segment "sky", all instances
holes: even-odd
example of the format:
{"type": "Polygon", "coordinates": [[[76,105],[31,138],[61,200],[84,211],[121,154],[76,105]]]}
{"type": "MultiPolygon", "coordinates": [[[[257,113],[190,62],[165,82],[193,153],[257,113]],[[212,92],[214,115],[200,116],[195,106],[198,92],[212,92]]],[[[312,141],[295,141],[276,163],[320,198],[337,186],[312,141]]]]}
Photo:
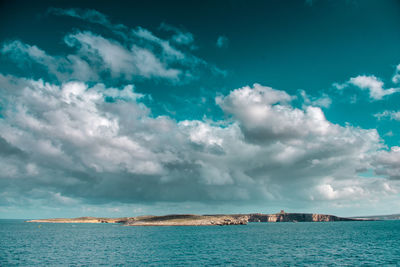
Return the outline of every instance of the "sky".
{"type": "Polygon", "coordinates": [[[0,1],[0,218],[30,218],[100,216],[116,217],[148,214],[193,213],[274,213],[278,211],[320,213],[350,216],[400,213],[400,2],[371,0],[267,1],[65,1],[0,1]]]}

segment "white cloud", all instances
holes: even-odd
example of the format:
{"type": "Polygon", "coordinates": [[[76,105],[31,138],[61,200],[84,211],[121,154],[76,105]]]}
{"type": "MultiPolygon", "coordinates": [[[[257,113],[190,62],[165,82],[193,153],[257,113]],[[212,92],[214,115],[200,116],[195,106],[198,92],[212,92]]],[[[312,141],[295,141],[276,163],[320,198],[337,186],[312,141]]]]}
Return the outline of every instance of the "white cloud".
{"type": "Polygon", "coordinates": [[[279,189],[280,195],[291,192],[301,199],[305,198],[307,194],[314,201],[346,202],[350,205],[351,201],[372,200],[370,194],[374,194],[374,201],[379,201],[376,195],[380,192],[386,196],[398,192],[398,184],[391,182],[384,178],[365,179],[356,175],[359,171],[370,168],[375,164],[374,156],[382,147],[379,135],[375,130],[365,130],[349,126],[343,127],[327,121],[322,111],[318,107],[307,106],[302,110],[294,108],[289,105],[290,97],[283,92],[255,84],[254,88],[246,87],[234,90],[227,96],[218,98],[217,102],[227,114],[233,115],[245,137],[246,141],[259,147],[263,154],[252,158],[261,158],[265,160],[253,162],[260,165],[254,170],[245,172],[260,175],[269,181],[269,185],[279,181],[276,185],[279,189]],[[287,192],[282,187],[288,188],[287,192]]]}
{"type": "Polygon", "coordinates": [[[168,32],[172,32],[173,34],[171,38],[172,41],[178,44],[183,45],[192,45],[194,41],[194,37],[192,33],[183,31],[171,25],[165,23],[161,23],[160,27],[159,28],[163,30],[168,32]]]}
{"type": "Polygon", "coordinates": [[[104,64],[106,68],[108,68],[113,76],[124,75],[127,80],[131,79],[135,75],[139,75],[146,78],[157,77],[177,79],[181,72],[177,69],[169,68],[164,64],[149,50],[133,45],[132,45],[130,49],[124,47],[116,41],[109,40],[89,32],[77,32],[79,33],[67,35],[64,39],[68,45],[79,49],[79,53],[91,57],[99,56],[101,60],[100,65],[104,64]]]}
{"type": "MultiPolygon", "coordinates": [[[[386,96],[394,94],[400,92],[400,88],[384,88],[384,82],[380,79],[373,75],[361,75],[351,78],[345,83],[333,83],[332,86],[338,90],[341,91],[347,88],[351,85],[356,87],[362,90],[368,91],[370,99],[375,100],[373,101],[382,100],[386,96]]],[[[398,79],[397,75],[400,68],[400,64],[396,69],[396,72],[392,79],[392,83],[397,83],[398,79]]],[[[352,97],[351,103],[357,102],[357,94],[352,97]]]]}
{"type": "Polygon", "coordinates": [[[312,134],[321,135],[327,134],[331,132],[336,133],[338,127],[331,124],[326,120],[324,115],[320,108],[310,106],[303,110],[294,108],[286,103],[293,98],[283,91],[275,90],[269,87],[264,87],[255,83],[254,88],[246,87],[241,88],[234,91],[227,97],[218,97],[217,102],[222,108],[226,112],[233,115],[236,119],[240,121],[245,135],[249,140],[259,142],[267,142],[274,141],[278,138],[286,139],[291,139],[312,134]]]}
{"type": "MultiPolygon", "coordinates": [[[[11,202],[21,194],[34,198],[51,198],[70,203],[74,201],[100,203],[112,201],[121,203],[189,201],[203,203],[218,201],[245,201],[249,203],[260,201],[267,203],[286,206],[301,202],[304,207],[327,201],[345,203],[352,206],[352,201],[369,201],[369,194],[383,192],[385,197],[398,193],[397,182],[381,178],[366,179],[357,175],[359,171],[375,167],[387,166],[385,175],[393,177],[399,165],[393,158],[394,152],[378,152],[382,147],[380,138],[376,131],[332,124],[318,107],[306,106],[302,109],[293,108],[290,103],[293,97],[282,91],[258,85],[236,89],[225,96],[218,97],[217,102],[232,119],[221,122],[189,120],[177,122],[167,116],[151,117],[151,111],[139,101],[144,96],[134,92],[134,87],[129,85],[121,89],[107,87],[102,84],[92,85],[80,82],[69,82],[59,86],[45,82],[0,75],[0,86],[3,90],[4,119],[0,120],[0,166],[8,166],[0,176],[1,192],[8,191],[7,200],[11,202]],[[50,192],[50,195],[32,194],[31,188],[50,192]],[[106,102],[105,97],[112,97],[115,102],[106,102]],[[10,178],[17,187],[11,187],[10,178]]],[[[382,201],[377,195],[375,201],[382,201]]]]}
{"type": "Polygon", "coordinates": [[[180,69],[170,68],[149,50],[135,45],[128,48],[117,42],[89,32],[78,32],[74,34],[70,34],[65,37],[66,44],[77,49],[77,54],[64,57],[54,57],[47,54],[36,46],[32,46],[16,41],[4,44],[0,52],[7,55],[20,64],[30,60],[46,68],[49,74],[54,76],[59,80],[63,81],[73,79],[84,81],[97,81],[100,79],[98,73],[110,73],[112,77],[122,77],[126,80],[130,81],[136,77],[145,78],[162,78],[174,81],[178,81],[182,73],[180,69]]]}
{"type": "MultiPolygon", "coordinates": [[[[141,27],[131,29],[121,24],[112,24],[105,15],[95,10],[77,9],[54,9],[49,9],[49,13],[61,16],[68,16],[81,19],[93,23],[100,24],[110,30],[116,39],[107,38],[89,31],[76,31],[65,36],[64,43],[75,49],[75,53],[67,55],[50,55],[36,46],[23,43],[18,40],[2,44],[0,52],[16,62],[18,66],[31,76],[32,72],[29,67],[34,64],[33,68],[39,66],[47,71],[47,76],[55,81],[66,81],[73,80],[103,82],[119,78],[128,82],[139,79],[162,79],[175,83],[186,83],[203,75],[210,73],[214,75],[225,75],[226,72],[211,64],[193,55],[186,48],[186,51],[178,49],[171,43],[194,47],[193,36],[189,33],[185,33],[172,26],[168,26],[170,31],[175,33],[169,41],[158,37],[150,31],[141,27]]],[[[37,76],[37,71],[32,73],[37,76]]]]}
{"type": "Polygon", "coordinates": [[[331,105],[332,101],[330,97],[326,94],[323,94],[319,97],[314,97],[307,95],[307,94],[304,90],[300,90],[300,94],[303,99],[305,105],[309,105],[319,107],[327,108],[331,105]]]}
{"type": "Polygon", "coordinates": [[[160,47],[162,51],[162,53],[166,59],[166,60],[173,61],[178,60],[184,62],[188,59],[185,54],[181,51],[175,48],[171,45],[169,41],[161,39],[148,30],[141,27],[137,27],[136,29],[132,30],[132,34],[151,43],[160,47]]]}
{"type": "Polygon", "coordinates": [[[31,61],[40,65],[47,70],[49,74],[57,78],[57,80],[64,80],[75,79],[89,81],[98,80],[99,78],[96,72],[92,68],[87,61],[75,55],[69,55],[65,57],[57,57],[48,55],[47,53],[36,46],[33,46],[17,41],[7,43],[3,44],[0,52],[9,56],[19,64],[22,68],[31,61]]]}
{"type": "Polygon", "coordinates": [[[392,111],[386,110],[382,112],[374,114],[375,117],[380,120],[384,118],[388,118],[392,120],[395,120],[400,121],[400,111],[392,111]]]}
{"type": "Polygon", "coordinates": [[[377,174],[384,175],[396,180],[400,180],[400,147],[396,146],[393,146],[390,151],[381,151],[378,153],[374,162],[374,165],[377,170],[377,174]]]}
{"type": "Polygon", "coordinates": [[[374,100],[381,100],[384,96],[389,95],[396,93],[400,91],[400,88],[393,88],[385,89],[383,88],[384,84],[383,82],[374,76],[371,76],[361,75],[350,79],[348,83],[358,87],[363,90],[368,90],[369,92],[370,98],[374,100]]]}
{"type": "MultiPolygon", "coordinates": [[[[93,23],[102,25],[110,31],[115,36],[115,40],[107,39],[106,40],[126,49],[132,54],[132,52],[138,53],[137,57],[147,60],[146,67],[149,63],[149,68],[156,67],[152,72],[160,74],[160,77],[169,78],[175,83],[181,82],[185,83],[198,77],[205,73],[210,73],[213,75],[225,75],[226,72],[200,58],[197,57],[190,52],[196,48],[194,41],[194,36],[189,32],[185,32],[171,25],[163,23],[158,29],[174,33],[169,39],[162,39],[149,30],[142,27],[130,28],[122,24],[114,24],[103,14],[95,10],[87,9],[64,9],[52,8],[48,10],[50,14],[61,16],[67,16],[84,20],[93,23]],[[179,45],[179,49],[175,46],[179,45]]],[[[83,34],[90,34],[106,39],[100,36],[87,32],[82,31],[68,36],[83,34]]],[[[111,47],[118,50],[114,52],[120,55],[120,51],[115,47],[111,47]]],[[[137,60],[134,67],[141,63],[137,60]]],[[[69,40],[67,35],[66,40],[69,40]]],[[[144,72],[149,73],[149,71],[144,72]]]]}
{"type": "Polygon", "coordinates": [[[337,181],[333,181],[329,179],[324,183],[315,187],[315,189],[311,196],[314,198],[323,201],[342,200],[363,201],[361,200],[375,201],[379,199],[379,195],[384,196],[396,194],[400,192],[400,188],[397,184],[393,185],[384,178],[372,178],[368,180],[362,179],[357,180],[337,181]]]}
{"type": "Polygon", "coordinates": [[[341,83],[343,84],[339,83],[336,83],[336,82],[332,84],[333,87],[339,90],[341,90],[345,89],[348,85],[347,83],[341,83]]]}
{"type": "Polygon", "coordinates": [[[395,74],[393,75],[392,80],[393,83],[399,83],[400,81],[400,64],[396,66],[395,74]]]}

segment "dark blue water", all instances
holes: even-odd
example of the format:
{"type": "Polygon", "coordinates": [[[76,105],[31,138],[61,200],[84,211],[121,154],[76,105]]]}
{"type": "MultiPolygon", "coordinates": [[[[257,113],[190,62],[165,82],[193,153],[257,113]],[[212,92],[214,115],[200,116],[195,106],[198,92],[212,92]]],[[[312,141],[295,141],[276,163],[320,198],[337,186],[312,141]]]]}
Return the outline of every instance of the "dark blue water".
{"type": "Polygon", "coordinates": [[[134,227],[126,227],[114,224],[61,224],[25,223],[20,220],[0,220],[0,266],[13,266],[66,265],[70,266],[93,265],[242,265],[359,265],[400,265],[400,221],[356,222],[303,223],[252,223],[246,226],[238,226],[134,227]]]}

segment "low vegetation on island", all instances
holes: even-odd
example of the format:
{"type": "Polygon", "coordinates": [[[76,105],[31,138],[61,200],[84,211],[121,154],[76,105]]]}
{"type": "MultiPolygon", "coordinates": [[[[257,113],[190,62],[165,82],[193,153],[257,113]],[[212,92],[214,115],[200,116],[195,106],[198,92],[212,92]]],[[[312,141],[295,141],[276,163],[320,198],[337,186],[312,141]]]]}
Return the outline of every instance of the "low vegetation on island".
{"type": "Polygon", "coordinates": [[[250,222],[318,222],[341,221],[355,221],[364,220],[366,219],[347,218],[339,217],[332,215],[300,213],[288,213],[281,211],[280,213],[272,214],[267,214],[255,213],[251,214],[213,215],[201,215],[183,214],[159,216],[142,216],[132,217],[110,218],[89,217],[71,218],[40,219],[27,221],[29,222],[52,223],[120,223],[127,226],[184,226],[227,225],[244,225],[250,222]]]}

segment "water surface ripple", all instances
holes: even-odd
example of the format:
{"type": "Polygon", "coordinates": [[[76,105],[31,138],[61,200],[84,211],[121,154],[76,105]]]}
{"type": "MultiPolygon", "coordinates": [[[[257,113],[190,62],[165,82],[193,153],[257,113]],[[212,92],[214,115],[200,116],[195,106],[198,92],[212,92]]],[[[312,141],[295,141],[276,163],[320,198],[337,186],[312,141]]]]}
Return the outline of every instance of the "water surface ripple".
{"type": "Polygon", "coordinates": [[[400,265],[400,221],[353,222],[303,223],[251,223],[245,226],[200,226],[126,227],[115,224],[66,224],[26,223],[21,220],[0,220],[0,266],[56,266],[111,265],[115,266],[162,265],[186,266],[191,265],[297,265],[400,265]]]}

